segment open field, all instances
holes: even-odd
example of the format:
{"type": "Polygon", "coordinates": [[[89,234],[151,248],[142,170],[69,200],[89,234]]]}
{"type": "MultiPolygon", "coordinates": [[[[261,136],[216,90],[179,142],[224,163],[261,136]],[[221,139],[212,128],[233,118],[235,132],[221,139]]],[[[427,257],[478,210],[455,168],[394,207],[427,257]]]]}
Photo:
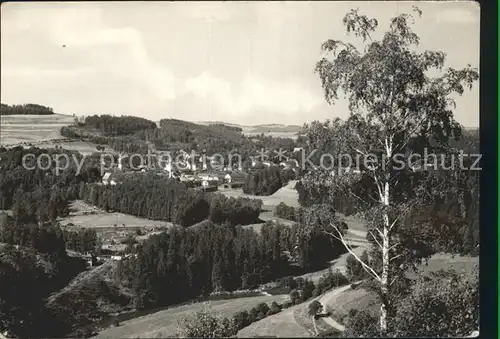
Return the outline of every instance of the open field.
{"type": "Polygon", "coordinates": [[[61,127],[74,123],[74,119],[72,116],[59,114],[55,114],[53,115],[13,115],[1,116],[0,121],[1,137],[0,141],[1,145],[12,145],[24,142],[37,143],[49,140],[62,138],[59,131],[61,127]]]}
{"type": "Polygon", "coordinates": [[[255,199],[259,199],[263,201],[263,205],[276,206],[282,202],[290,206],[299,207],[298,194],[295,188],[296,181],[290,181],[287,185],[281,188],[276,192],[269,196],[259,196],[251,195],[243,193],[242,189],[237,189],[220,190],[220,194],[221,193],[229,197],[243,197],[255,199]]]}
{"type": "Polygon", "coordinates": [[[143,338],[166,337],[173,336],[177,334],[179,330],[179,323],[185,318],[193,315],[204,308],[208,304],[212,312],[223,317],[230,317],[239,311],[248,310],[257,305],[263,302],[270,304],[274,301],[281,303],[289,299],[288,295],[278,295],[274,296],[259,296],[216,301],[195,303],[171,308],[141,317],[122,322],[120,326],[107,329],[98,334],[95,338],[143,338]]]}
{"type": "MultiPolygon", "coordinates": [[[[55,148],[55,145],[64,149],[77,151],[85,155],[96,152],[96,145],[92,143],[78,140],[71,140],[63,137],[60,133],[60,128],[74,123],[74,118],[69,115],[55,114],[53,115],[15,115],[1,116],[0,121],[0,145],[10,147],[12,147],[20,145],[24,147],[35,146],[41,148],[55,148]]],[[[114,153],[112,149],[106,147],[106,151],[114,153]]]]}
{"type": "Polygon", "coordinates": [[[163,228],[170,227],[173,225],[172,223],[158,220],[149,220],[144,218],[134,217],[136,216],[115,212],[107,212],[101,209],[92,206],[80,200],[75,200],[70,206],[70,216],[60,219],[61,225],[67,225],[71,222],[75,227],[88,228],[97,228],[101,229],[110,228],[121,228],[146,228],[159,227],[163,228]]]}
{"type": "Polygon", "coordinates": [[[126,245],[120,243],[132,235],[137,241],[142,241],[146,239],[151,235],[160,233],[160,231],[172,226],[172,223],[158,220],[155,221],[116,212],[108,212],[92,206],[80,200],[76,200],[70,204],[70,216],[58,219],[62,226],[69,228],[93,228],[102,242],[102,248],[111,250],[120,251],[125,249],[126,245]],[[135,231],[140,229],[143,235],[138,236],[135,231]]]}
{"type": "Polygon", "coordinates": [[[349,288],[344,292],[334,295],[327,300],[322,300],[327,310],[332,312],[331,318],[344,325],[344,319],[348,314],[349,310],[354,309],[363,310],[371,312],[375,312],[379,309],[380,305],[375,294],[366,290],[361,288],[353,289],[349,288]]]}
{"type": "Polygon", "coordinates": [[[19,125],[42,124],[50,124],[48,125],[60,124],[65,125],[74,123],[74,117],[70,115],[62,114],[53,114],[51,115],[1,115],[0,119],[2,127],[5,125],[14,125],[19,124],[19,125]]]}

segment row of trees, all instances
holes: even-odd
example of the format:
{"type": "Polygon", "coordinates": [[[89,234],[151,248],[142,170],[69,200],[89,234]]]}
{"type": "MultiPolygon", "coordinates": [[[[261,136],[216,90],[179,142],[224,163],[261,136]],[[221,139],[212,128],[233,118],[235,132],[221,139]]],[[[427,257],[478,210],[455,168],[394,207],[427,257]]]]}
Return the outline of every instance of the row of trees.
{"type": "MultiPolygon", "coordinates": [[[[313,297],[317,297],[326,290],[347,284],[347,279],[339,272],[332,272],[331,270],[321,277],[317,285],[310,281],[300,278],[294,279],[291,276],[286,287],[293,289],[290,295],[291,301],[287,301],[282,304],[273,301],[270,306],[266,303],[261,303],[251,309],[238,312],[230,318],[222,318],[215,315],[207,308],[199,312],[192,316],[185,318],[183,322],[183,331],[180,335],[190,338],[208,337],[213,338],[231,337],[237,334],[238,331],[263,318],[276,314],[289,307],[306,301],[313,297]]],[[[315,315],[319,311],[315,309],[315,315]]]]}
{"type": "Polygon", "coordinates": [[[135,132],[147,129],[156,129],[157,126],[155,122],[143,118],[132,116],[123,116],[117,117],[109,115],[95,115],[91,116],[87,116],[84,121],[83,126],[99,131],[102,136],[117,136],[134,134],[135,132]]]}
{"type": "Polygon", "coordinates": [[[0,103],[0,115],[50,115],[55,113],[52,108],[41,105],[35,104],[11,105],[0,103]]]}

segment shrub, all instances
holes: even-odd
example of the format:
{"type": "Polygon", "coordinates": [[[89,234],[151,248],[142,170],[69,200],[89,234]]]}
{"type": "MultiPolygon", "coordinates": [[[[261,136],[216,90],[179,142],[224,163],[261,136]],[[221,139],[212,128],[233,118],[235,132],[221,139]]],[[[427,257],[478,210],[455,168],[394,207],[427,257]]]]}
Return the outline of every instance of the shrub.
{"type": "Polygon", "coordinates": [[[322,311],[323,307],[321,303],[317,300],[313,300],[308,306],[308,314],[311,316],[315,316],[322,311]]]}
{"type": "Polygon", "coordinates": [[[297,214],[296,208],[289,206],[282,202],[276,206],[275,212],[275,216],[285,219],[293,221],[297,221],[296,212],[297,214]]]}
{"type": "Polygon", "coordinates": [[[397,312],[394,318],[392,327],[395,335],[399,337],[404,336],[462,337],[468,335],[479,328],[479,291],[478,272],[459,274],[453,270],[448,271],[441,271],[432,275],[431,278],[422,277],[414,284],[409,295],[396,305],[397,312]]]}
{"type": "Polygon", "coordinates": [[[368,337],[366,338],[375,337],[379,337],[380,333],[378,323],[378,317],[364,310],[359,311],[352,309],[350,309],[345,329],[343,333],[343,337],[348,338],[352,337],[353,338],[368,337]]]}
{"type": "Polygon", "coordinates": [[[214,317],[208,309],[203,310],[198,312],[193,316],[186,318],[183,323],[184,327],[184,336],[190,338],[223,338],[232,336],[237,333],[237,327],[233,319],[214,317]]]}
{"type": "Polygon", "coordinates": [[[239,330],[251,324],[249,314],[246,310],[244,311],[243,311],[236,313],[233,319],[234,319],[235,325],[238,330],[239,330]]]}
{"type": "Polygon", "coordinates": [[[269,305],[268,307],[267,303],[260,303],[257,307],[257,311],[265,316],[266,315],[267,315],[270,310],[269,305]]]}
{"type": "Polygon", "coordinates": [[[271,305],[271,307],[268,313],[270,315],[275,314],[280,312],[282,308],[282,306],[281,306],[274,301],[273,301],[271,305]]]}
{"type": "Polygon", "coordinates": [[[300,292],[299,294],[298,290],[294,289],[290,294],[290,299],[292,304],[295,305],[301,302],[300,297],[301,299],[300,292]]]}
{"type": "Polygon", "coordinates": [[[348,284],[348,278],[339,271],[333,272],[329,268],[328,272],[321,277],[320,278],[315,289],[315,293],[319,295],[333,288],[339,287],[348,284]]]}

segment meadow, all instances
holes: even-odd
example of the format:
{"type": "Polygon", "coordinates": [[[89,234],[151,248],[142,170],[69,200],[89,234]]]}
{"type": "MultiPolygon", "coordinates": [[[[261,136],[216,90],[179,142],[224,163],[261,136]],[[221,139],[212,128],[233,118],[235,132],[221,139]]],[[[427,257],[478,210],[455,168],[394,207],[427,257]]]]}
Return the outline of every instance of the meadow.
{"type": "Polygon", "coordinates": [[[249,310],[253,307],[264,302],[270,304],[274,301],[281,303],[289,299],[288,295],[277,295],[273,296],[260,296],[221,300],[206,302],[201,302],[175,307],[137,318],[122,322],[119,326],[107,329],[99,333],[95,338],[103,339],[106,338],[142,338],[171,337],[177,335],[181,329],[179,325],[185,318],[193,315],[208,306],[212,314],[224,317],[230,317],[240,311],[249,310]]]}

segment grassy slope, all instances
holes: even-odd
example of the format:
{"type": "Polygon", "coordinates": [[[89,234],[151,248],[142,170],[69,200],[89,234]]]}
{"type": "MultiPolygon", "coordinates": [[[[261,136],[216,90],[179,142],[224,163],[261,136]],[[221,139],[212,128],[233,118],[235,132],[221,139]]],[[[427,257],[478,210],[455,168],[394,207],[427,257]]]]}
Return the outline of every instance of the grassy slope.
{"type": "Polygon", "coordinates": [[[282,202],[290,206],[298,207],[299,205],[297,192],[295,189],[296,180],[293,180],[273,194],[268,196],[256,196],[252,195],[244,194],[242,189],[234,190],[222,190],[219,192],[229,197],[244,197],[248,198],[259,199],[263,201],[263,205],[270,206],[276,206],[282,202]]]}
{"type": "MultiPolygon", "coordinates": [[[[206,303],[202,302],[171,308],[148,315],[123,322],[119,327],[110,328],[101,332],[96,338],[152,338],[160,336],[165,337],[176,335],[179,331],[179,322],[197,312],[203,309],[206,303]]],[[[229,317],[240,311],[248,310],[262,302],[270,303],[275,301],[280,303],[288,299],[288,295],[280,295],[276,296],[262,296],[224,300],[212,301],[209,303],[211,311],[223,317],[229,317]]]]}
{"type": "Polygon", "coordinates": [[[2,134],[1,139],[1,144],[4,145],[17,144],[23,142],[36,142],[53,139],[61,138],[59,131],[61,127],[70,124],[74,122],[74,117],[66,115],[55,114],[53,115],[22,115],[2,116],[0,126],[2,134]]]}
{"type": "MultiPolygon", "coordinates": [[[[56,114],[52,115],[21,115],[1,116],[0,125],[1,134],[0,137],[0,145],[12,147],[18,145],[25,145],[30,144],[37,147],[53,148],[57,145],[69,150],[74,150],[86,155],[96,151],[95,144],[78,140],[66,140],[60,133],[60,128],[74,123],[74,118],[69,115],[56,114]]],[[[107,147],[107,151],[111,151],[107,147]]]]}

